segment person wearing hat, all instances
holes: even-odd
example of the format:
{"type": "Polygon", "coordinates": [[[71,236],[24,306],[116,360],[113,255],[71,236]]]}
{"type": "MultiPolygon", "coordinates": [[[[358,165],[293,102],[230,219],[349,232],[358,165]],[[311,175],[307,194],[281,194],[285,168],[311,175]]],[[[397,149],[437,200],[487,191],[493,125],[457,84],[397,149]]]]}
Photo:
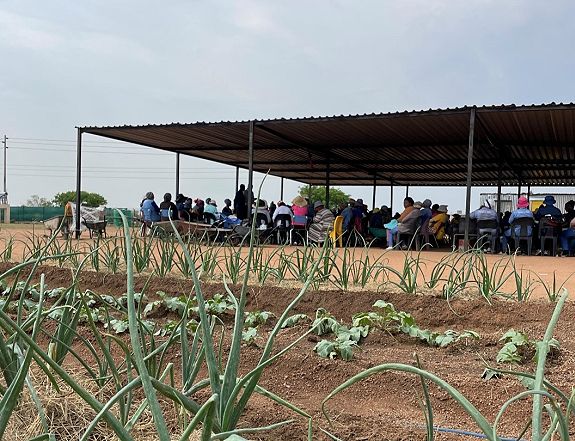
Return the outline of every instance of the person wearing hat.
{"type": "Polygon", "coordinates": [[[161,220],[160,213],[160,209],[157,205],[154,200],[154,195],[152,192],[148,192],[144,200],[141,205],[141,210],[144,223],[151,224],[151,222],[157,222],[161,220]]]}
{"type": "Polygon", "coordinates": [[[432,203],[430,199],[425,199],[422,203],[422,207],[420,211],[420,220],[422,225],[428,220],[432,218],[432,212],[431,207],[432,203]]]}
{"type": "MultiPolygon", "coordinates": [[[[533,214],[529,208],[529,202],[527,198],[523,196],[518,198],[517,209],[512,212],[509,218],[509,223],[512,227],[504,231],[501,240],[502,252],[508,252],[508,241],[511,236],[512,231],[511,228],[514,228],[516,236],[520,234],[521,227],[518,225],[513,226],[514,221],[518,219],[525,218],[529,218],[533,219],[533,214]]],[[[532,228],[530,225],[527,229],[527,233],[530,237],[532,234],[532,228]]]]}
{"type": "MultiPolygon", "coordinates": [[[[485,199],[483,204],[476,210],[470,213],[470,219],[477,221],[493,221],[492,223],[497,227],[493,228],[479,228],[478,230],[479,236],[487,235],[489,238],[494,237],[497,233],[499,221],[499,217],[496,211],[492,207],[492,203],[487,199],[485,199]]],[[[492,252],[496,252],[493,249],[492,252]]]]}
{"type": "Polygon", "coordinates": [[[161,218],[161,221],[178,220],[179,216],[178,215],[178,210],[176,206],[172,201],[172,197],[171,193],[166,193],[164,196],[163,201],[159,206],[161,218]]]}
{"type": "Polygon", "coordinates": [[[292,200],[292,210],[294,218],[293,221],[293,227],[306,227],[308,218],[307,219],[308,210],[307,206],[307,202],[303,196],[299,195],[292,200]]]}
{"type": "Polygon", "coordinates": [[[364,205],[362,199],[357,199],[353,205],[351,213],[351,217],[350,224],[348,224],[348,229],[354,229],[359,235],[363,236],[365,234],[364,221],[365,217],[366,219],[366,214],[364,210],[364,205]]]}
{"type": "Polygon", "coordinates": [[[498,216],[497,212],[493,209],[490,201],[486,199],[479,209],[475,210],[470,213],[470,219],[473,219],[479,221],[489,220],[493,220],[498,221],[498,216]]]}
{"type": "Polygon", "coordinates": [[[445,231],[446,227],[449,217],[447,214],[448,209],[447,205],[442,204],[438,206],[437,210],[437,214],[430,219],[429,224],[429,230],[435,237],[438,242],[442,240],[445,235],[445,231]]]}
{"type": "Polygon", "coordinates": [[[218,217],[217,205],[216,201],[210,198],[207,198],[206,201],[207,201],[207,205],[205,205],[204,209],[204,213],[209,213],[214,215],[218,217]]]}
{"type": "Polygon", "coordinates": [[[333,227],[333,224],[335,219],[332,212],[325,208],[323,201],[316,201],[313,206],[315,214],[309,227],[308,234],[308,239],[312,242],[320,244],[326,240],[330,231],[333,227]]]}
{"type": "Polygon", "coordinates": [[[539,221],[543,217],[551,217],[556,220],[562,219],[562,214],[559,208],[555,207],[556,199],[551,195],[545,196],[543,204],[537,209],[534,215],[535,220],[539,221]]]}

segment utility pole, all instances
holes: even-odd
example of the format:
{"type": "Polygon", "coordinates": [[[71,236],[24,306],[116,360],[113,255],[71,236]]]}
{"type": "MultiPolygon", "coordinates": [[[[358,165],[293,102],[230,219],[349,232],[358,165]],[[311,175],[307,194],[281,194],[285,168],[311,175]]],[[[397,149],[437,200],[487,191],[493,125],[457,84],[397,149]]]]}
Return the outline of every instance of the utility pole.
{"type": "Polygon", "coordinates": [[[2,141],[3,145],[3,193],[0,199],[0,203],[6,204],[8,203],[7,182],[7,139],[8,139],[5,134],[2,141]]]}

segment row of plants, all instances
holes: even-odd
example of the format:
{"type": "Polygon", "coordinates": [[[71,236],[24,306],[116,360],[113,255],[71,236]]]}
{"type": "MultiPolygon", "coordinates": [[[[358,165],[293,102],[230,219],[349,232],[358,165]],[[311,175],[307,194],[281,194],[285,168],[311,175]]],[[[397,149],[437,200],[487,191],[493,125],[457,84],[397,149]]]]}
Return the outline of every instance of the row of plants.
{"type": "MultiPolygon", "coordinates": [[[[147,325],[142,296],[134,291],[134,257],[130,232],[124,218],[127,292],[123,300],[102,299],[101,304],[91,295],[78,295],[78,274],[93,257],[93,253],[83,255],[74,271],[73,283],[68,288],[48,291],[43,274],[38,286],[28,290],[39,264],[52,260],[66,259],[78,253],[73,251],[53,255],[49,253],[55,238],[51,238],[36,254],[0,275],[8,291],[0,308],[0,369],[2,373],[0,408],[0,439],[4,436],[25,389],[31,395],[41,422],[41,432],[35,439],[55,439],[46,417],[46,410],[38,397],[35,381],[29,374],[33,363],[57,390],[65,384],[94,411],[95,416],[79,437],[88,440],[103,422],[120,440],[131,440],[133,430],[146,411],[152,415],[157,438],[163,441],[171,440],[176,432],[180,440],[188,439],[192,431],[199,430],[202,441],[221,439],[237,440],[252,433],[267,432],[292,423],[291,418],[265,427],[249,427],[242,423],[247,405],[256,393],[274,401],[308,421],[305,437],[310,441],[318,430],[335,440],[326,405],[333,397],[352,385],[372,375],[388,371],[408,372],[421,378],[428,441],[434,439],[433,411],[427,384],[432,382],[445,391],[467,412],[488,440],[498,441],[498,423],[510,404],[526,397],[533,397],[533,410],[530,424],[533,440],[569,439],[569,414],[573,411],[572,394],[566,394],[545,380],[545,364],[559,315],[567,297],[566,293],[560,296],[543,340],[537,343],[537,363],[535,373],[508,372],[491,368],[498,373],[530,379],[527,391],[510,398],[501,408],[494,422],[490,423],[458,390],[420,366],[389,363],[368,369],[353,377],[328,394],[323,403],[327,424],[312,417],[299,407],[261,387],[260,380],[266,368],[308,336],[331,323],[328,317],[319,317],[312,326],[284,347],[276,347],[276,337],[289,320],[298,322],[292,311],[312,284],[326,281],[321,266],[330,250],[321,249],[298,293],[276,321],[265,341],[259,362],[246,374],[240,375],[243,341],[242,337],[247,328],[246,299],[255,246],[250,246],[241,285],[235,292],[225,283],[227,298],[234,307],[230,349],[225,354],[221,349],[222,335],[227,329],[215,315],[211,315],[199,278],[200,273],[186,244],[177,236],[194,284],[194,291],[182,299],[180,319],[162,336],[147,325]],[[125,307],[130,343],[112,333],[102,333],[92,313],[80,314],[96,307],[107,309],[112,303],[116,311],[125,307]],[[96,386],[112,390],[107,397],[91,394],[68,370],[67,360],[73,357],[96,386]],[[180,353],[181,369],[176,371],[168,355],[173,347],[180,353]],[[176,429],[166,417],[168,407],[174,407],[179,415],[176,429]],[[78,328],[81,318],[90,331],[88,337],[78,328]],[[189,327],[190,311],[198,317],[196,326],[189,327]],[[26,307],[31,290],[36,307],[26,307]],[[199,399],[198,391],[209,391],[208,398],[199,399]],[[544,415],[550,416],[546,427],[542,423],[544,415]],[[52,297],[48,307],[46,299],[52,297]]],[[[424,334],[437,345],[439,336],[418,328],[406,312],[398,311],[388,304],[378,303],[375,310],[362,314],[347,332],[352,340],[366,326],[374,326],[379,322],[400,332],[403,327],[409,328],[420,340],[424,334]]],[[[216,310],[227,309],[221,300],[211,307],[216,310]]],[[[260,319],[252,317],[249,323],[256,324],[260,319]]]]}
{"type": "MultiPolygon", "coordinates": [[[[527,301],[536,288],[542,290],[550,301],[555,302],[572,275],[559,281],[554,270],[551,283],[537,273],[518,265],[515,255],[505,256],[491,262],[481,248],[473,248],[465,252],[445,253],[437,263],[425,260],[419,252],[406,251],[403,256],[403,265],[399,268],[390,265],[386,250],[374,254],[370,244],[360,247],[349,247],[338,249],[305,245],[294,249],[286,246],[268,247],[256,247],[247,253],[247,244],[234,245],[226,242],[209,242],[208,238],[189,238],[185,241],[178,241],[174,236],[160,237],[138,237],[134,230],[128,230],[132,245],[132,261],[135,274],[152,274],[162,277],[172,274],[190,277],[193,266],[201,280],[226,280],[237,285],[248,273],[250,282],[262,285],[267,283],[300,282],[307,280],[316,261],[321,259],[312,283],[313,288],[324,286],[345,290],[355,287],[399,290],[409,294],[432,290],[449,300],[466,293],[478,294],[489,302],[496,297],[527,301]]],[[[77,268],[85,257],[89,256],[86,267],[98,271],[117,273],[126,271],[126,253],[124,238],[120,236],[88,242],[53,240],[33,234],[24,241],[22,261],[35,258],[49,241],[49,253],[58,257],[54,259],[55,265],[77,268]]],[[[3,238],[5,247],[0,255],[0,261],[10,261],[14,259],[15,238],[3,238]]]]}

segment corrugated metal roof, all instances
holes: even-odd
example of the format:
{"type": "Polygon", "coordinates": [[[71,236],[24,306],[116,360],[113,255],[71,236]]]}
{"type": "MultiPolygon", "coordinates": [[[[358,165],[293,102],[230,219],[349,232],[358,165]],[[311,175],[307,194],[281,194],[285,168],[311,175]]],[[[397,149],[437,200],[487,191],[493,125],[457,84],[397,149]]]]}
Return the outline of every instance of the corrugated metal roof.
{"type": "MultiPolygon", "coordinates": [[[[471,106],[456,108],[358,115],[255,120],[254,147],[254,170],[311,184],[324,184],[328,168],[331,185],[372,185],[375,177],[379,185],[390,183],[416,185],[465,185],[467,176],[467,156],[471,106]]],[[[474,162],[472,177],[473,185],[497,185],[499,176],[504,184],[559,185],[575,185],[575,104],[549,104],[523,106],[509,105],[476,107],[474,162]]],[[[92,127],[81,127],[83,132],[210,160],[243,168],[248,168],[248,145],[249,121],[219,122],[174,123],[159,125],[92,127]]]]}

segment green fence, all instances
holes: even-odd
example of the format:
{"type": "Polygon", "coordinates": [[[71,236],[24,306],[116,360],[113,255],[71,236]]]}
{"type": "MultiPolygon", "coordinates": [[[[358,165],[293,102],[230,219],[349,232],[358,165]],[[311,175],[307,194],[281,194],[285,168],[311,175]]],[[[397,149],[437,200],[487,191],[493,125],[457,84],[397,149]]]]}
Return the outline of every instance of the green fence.
{"type": "Polygon", "coordinates": [[[64,207],[37,207],[15,206],[10,206],[10,217],[11,222],[39,222],[58,216],[64,216],[64,207]]]}
{"type": "MultiPolygon", "coordinates": [[[[105,214],[107,220],[109,225],[113,225],[117,227],[122,227],[122,220],[119,214],[116,210],[117,209],[107,208],[105,214]]],[[[126,217],[129,225],[133,224],[134,211],[126,208],[118,208],[126,217]]]]}
{"type": "MultiPolygon", "coordinates": [[[[64,207],[39,207],[11,206],[11,222],[39,222],[58,216],[64,216],[64,207]]],[[[122,226],[121,217],[115,209],[110,208],[106,208],[105,215],[109,225],[114,225],[118,227],[122,226]]],[[[119,209],[124,213],[130,225],[132,226],[134,214],[133,210],[125,208],[119,209]]]]}

